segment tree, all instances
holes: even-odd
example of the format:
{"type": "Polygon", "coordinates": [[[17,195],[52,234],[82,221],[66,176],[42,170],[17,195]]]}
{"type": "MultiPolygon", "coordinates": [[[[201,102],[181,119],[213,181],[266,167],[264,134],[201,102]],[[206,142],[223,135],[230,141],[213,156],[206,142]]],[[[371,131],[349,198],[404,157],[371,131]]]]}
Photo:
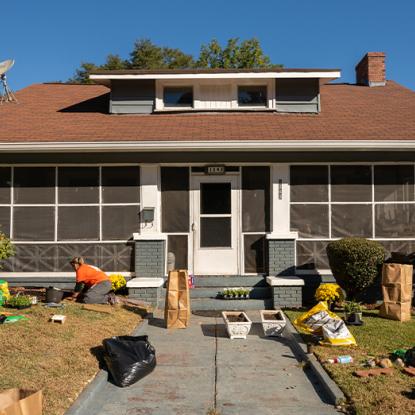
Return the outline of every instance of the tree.
{"type": "Polygon", "coordinates": [[[272,65],[269,57],[263,53],[259,40],[255,38],[250,39],[240,42],[239,38],[230,38],[224,48],[222,48],[218,41],[214,39],[206,45],[202,45],[197,63],[195,64],[200,68],[228,68],[226,69],[263,68],[274,67],[283,65],[272,65]]]}
{"type": "Polygon", "coordinates": [[[89,73],[99,69],[99,67],[92,63],[88,62],[82,62],[80,68],[77,69],[74,76],[68,80],[69,83],[90,84],[94,83],[93,82],[93,81],[89,79],[89,73]]]}
{"type": "Polygon", "coordinates": [[[124,60],[118,55],[111,54],[107,56],[106,61],[103,65],[99,65],[89,62],[83,62],[69,82],[82,83],[92,83],[88,77],[90,72],[102,69],[109,70],[134,69],[142,69],[155,70],[159,69],[222,68],[234,69],[255,68],[264,68],[281,66],[283,65],[272,65],[269,57],[263,53],[259,40],[255,38],[250,39],[240,42],[239,38],[230,38],[223,48],[216,38],[205,44],[203,44],[200,49],[199,57],[195,60],[193,56],[185,53],[181,50],[176,48],[162,47],[155,44],[149,39],[138,39],[135,43],[129,59],[124,60]]]}
{"type": "Polygon", "coordinates": [[[151,42],[149,39],[142,39],[135,42],[134,49],[130,54],[131,58],[129,64],[129,68],[134,69],[183,69],[192,67],[194,63],[193,60],[193,56],[186,54],[180,50],[166,47],[160,47],[151,42]]]}

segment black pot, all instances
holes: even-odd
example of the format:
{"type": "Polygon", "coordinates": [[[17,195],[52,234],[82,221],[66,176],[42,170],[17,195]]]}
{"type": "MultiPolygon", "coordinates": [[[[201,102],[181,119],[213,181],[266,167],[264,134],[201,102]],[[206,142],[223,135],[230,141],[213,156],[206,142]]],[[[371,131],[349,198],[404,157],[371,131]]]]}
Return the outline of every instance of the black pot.
{"type": "Polygon", "coordinates": [[[357,313],[350,313],[348,316],[346,323],[349,325],[354,325],[358,326],[363,325],[363,322],[361,318],[361,313],[359,312],[355,312],[357,313]]]}
{"type": "Polygon", "coordinates": [[[13,307],[13,308],[21,310],[24,309],[30,308],[31,307],[31,303],[30,305],[18,305],[13,307]]]}
{"type": "Polygon", "coordinates": [[[46,300],[45,298],[46,303],[60,303],[61,299],[62,300],[64,292],[61,290],[57,288],[53,287],[49,287],[46,291],[46,300]]]}

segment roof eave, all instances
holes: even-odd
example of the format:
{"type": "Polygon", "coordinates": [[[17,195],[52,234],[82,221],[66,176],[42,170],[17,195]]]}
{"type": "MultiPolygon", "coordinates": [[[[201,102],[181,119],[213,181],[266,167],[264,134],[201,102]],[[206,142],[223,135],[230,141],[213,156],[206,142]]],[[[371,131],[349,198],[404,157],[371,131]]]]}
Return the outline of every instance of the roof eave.
{"type": "Polygon", "coordinates": [[[122,142],[118,141],[92,142],[24,142],[0,143],[0,152],[7,153],[40,153],[63,152],[124,152],[129,151],[152,152],[214,151],[237,151],[250,152],[273,151],[316,151],[320,152],[335,151],[415,151],[415,137],[414,139],[396,140],[249,140],[227,141],[202,140],[198,141],[128,141],[122,142]]]}

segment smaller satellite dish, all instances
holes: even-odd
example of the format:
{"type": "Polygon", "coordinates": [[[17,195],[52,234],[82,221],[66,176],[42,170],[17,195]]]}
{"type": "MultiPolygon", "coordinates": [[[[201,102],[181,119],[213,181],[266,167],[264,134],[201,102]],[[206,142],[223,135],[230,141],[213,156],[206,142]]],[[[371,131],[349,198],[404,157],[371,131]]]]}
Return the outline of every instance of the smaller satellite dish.
{"type": "Polygon", "coordinates": [[[14,64],[14,60],[5,60],[7,61],[0,62],[0,88],[2,85],[3,89],[3,93],[2,94],[0,90],[0,104],[1,104],[5,102],[13,102],[17,103],[17,100],[13,92],[9,87],[7,83],[6,74],[5,74],[14,64]]]}
{"type": "Polygon", "coordinates": [[[0,62],[0,75],[1,75],[7,72],[14,64],[14,60],[5,60],[7,61],[0,62]]]}

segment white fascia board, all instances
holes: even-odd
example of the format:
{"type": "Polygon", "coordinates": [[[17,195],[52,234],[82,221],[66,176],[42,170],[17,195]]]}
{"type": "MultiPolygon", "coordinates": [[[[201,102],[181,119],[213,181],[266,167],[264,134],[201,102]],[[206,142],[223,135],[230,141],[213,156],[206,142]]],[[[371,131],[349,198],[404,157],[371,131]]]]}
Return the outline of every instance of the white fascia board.
{"type": "Polygon", "coordinates": [[[254,140],[216,141],[210,140],[190,141],[133,141],[77,142],[48,142],[0,143],[0,152],[28,152],[39,153],[62,152],[124,152],[129,151],[152,152],[213,151],[241,151],[245,152],[260,151],[314,151],[318,152],[333,151],[402,151],[415,150],[415,136],[413,140],[254,140]]]}
{"type": "Polygon", "coordinates": [[[131,80],[154,79],[223,79],[266,79],[289,78],[323,78],[336,79],[341,77],[341,71],[305,72],[297,71],[299,72],[269,72],[231,73],[202,73],[186,74],[107,74],[90,74],[89,79],[97,81],[114,80],[131,80]]]}

